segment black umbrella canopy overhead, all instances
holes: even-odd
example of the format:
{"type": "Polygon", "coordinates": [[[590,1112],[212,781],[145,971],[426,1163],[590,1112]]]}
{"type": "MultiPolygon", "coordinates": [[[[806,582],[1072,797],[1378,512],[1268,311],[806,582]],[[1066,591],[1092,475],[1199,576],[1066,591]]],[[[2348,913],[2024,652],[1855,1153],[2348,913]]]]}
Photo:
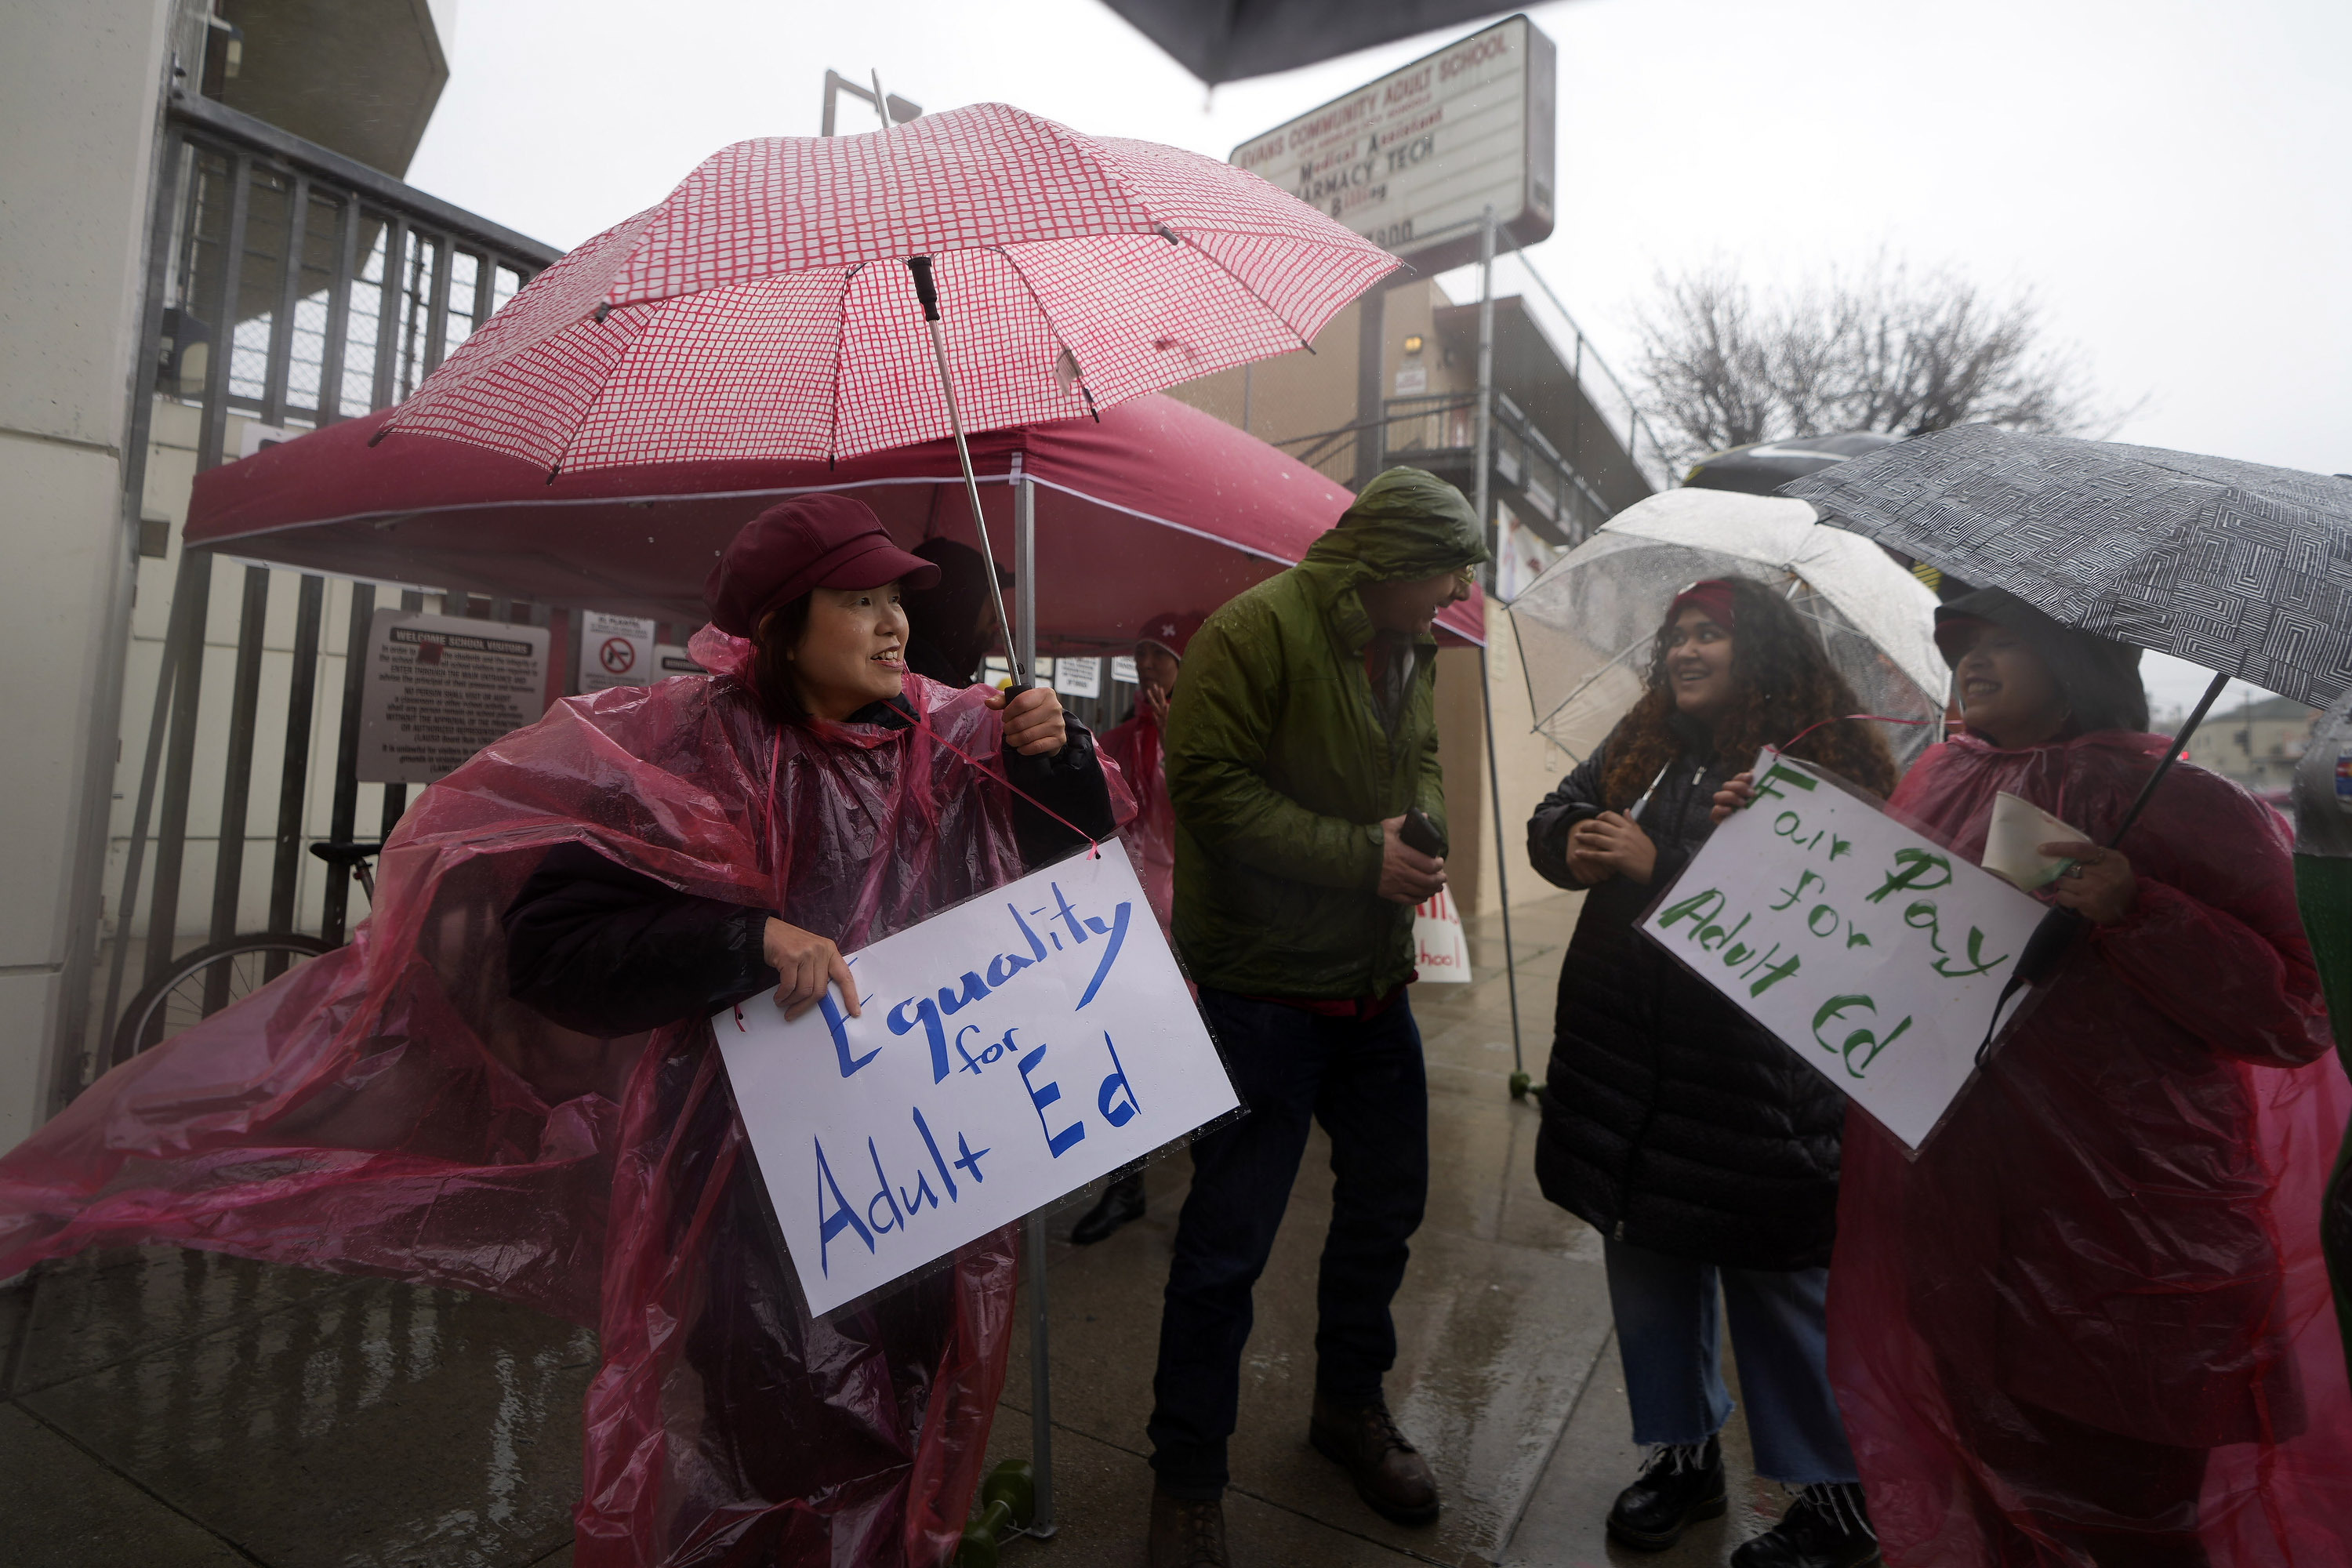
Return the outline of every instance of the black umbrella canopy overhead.
{"type": "Polygon", "coordinates": [[[1853,458],[1787,485],[1781,493],[1812,502],[1824,520],[1978,585],[2004,587],[2063,624],[2189,661],[2319,708],[2352,690],[2352,479],[2150,447],[2022,434],[1976,424],[1932,434],[1853,458]]]}
{"type": "Polygon", "coordinates": [[[1761,495],[1778,495],[1782,485],[1850,458],[1898,443],[1903,437],[1881,433],[1855,432],[1793,437],[1732,447],[1697,459],[1685,478],[1685,486],[1761,495]]]}
{"type": "Polygon", "coordinates": [[[1489,0],[1104,0],[1107,5],[1209,86],[1317,64],[1354,51],[1512,10],[1489,0]]]}

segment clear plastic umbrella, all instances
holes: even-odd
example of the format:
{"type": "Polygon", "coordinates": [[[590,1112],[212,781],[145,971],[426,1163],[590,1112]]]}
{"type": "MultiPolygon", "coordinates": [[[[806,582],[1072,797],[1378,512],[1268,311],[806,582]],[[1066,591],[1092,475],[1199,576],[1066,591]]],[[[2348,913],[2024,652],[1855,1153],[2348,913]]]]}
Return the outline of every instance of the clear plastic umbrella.
{"type": "Polygon", "coordinates": [[[1798,612],[1818,629],[1830,659],[1853,688],[1864,713],[1925,722],[1887,727],[1886,740],[1903,765],[1939,736],[1949,677],[1932,638],[1935,594],[1874,544],[1819,522],[1806,502],[1727,491],[1682,488],[1653,497],[1628,509],[1556,563],[1509,606],[1539,731],[1579,760],[1590,755],[1641,694],[1655,633],[1675,594],[1697,579],[1743,575],[1782,588],[1798,612]]]}

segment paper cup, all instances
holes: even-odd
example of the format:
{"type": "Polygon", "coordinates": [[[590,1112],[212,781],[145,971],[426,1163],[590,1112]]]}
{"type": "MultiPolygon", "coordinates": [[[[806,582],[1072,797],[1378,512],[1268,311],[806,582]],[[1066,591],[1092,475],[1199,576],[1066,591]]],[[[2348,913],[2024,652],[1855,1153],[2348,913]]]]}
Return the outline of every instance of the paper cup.
{"type": "Polygon", "coordinates": [[[2041,854],[2039,844],[2057,840],[2084,840],[2085,834],[2015,795],[2003,791],[1996,795],[1981,867],[2029,892],[2039,889],[2056,879],[2073,861],[2041,854]]]}

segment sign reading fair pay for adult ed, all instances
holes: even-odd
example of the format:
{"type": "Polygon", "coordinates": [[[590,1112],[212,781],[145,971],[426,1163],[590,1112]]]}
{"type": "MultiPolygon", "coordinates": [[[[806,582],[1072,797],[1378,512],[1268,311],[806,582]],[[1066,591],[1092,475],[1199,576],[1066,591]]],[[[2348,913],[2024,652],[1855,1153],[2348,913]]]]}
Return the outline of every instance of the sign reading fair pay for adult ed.
{"type": "Polygon", "coordinates": [[[1755,799],[1716,830],[1643,925],[1648,935],[1792,1048],[1913,1150],[1918,1149],[1969,1079],[2003,987],[2044,909],[2013,887],[1908,829],[1813,769],[1768,752],[1758,759],[1755,799]]]}
{"type": "Polygon", "coordinates": [[[849,1018],[832,989],[815,1009],[789,1024],[770,993],[712,1019],[740,1110],[811,1312],[822,1315],[982,1237],[1234,1110],[1239,1101],[1120,845],[1114,839],[869,945],[848,958],[863,1016],[849,1018]]]}

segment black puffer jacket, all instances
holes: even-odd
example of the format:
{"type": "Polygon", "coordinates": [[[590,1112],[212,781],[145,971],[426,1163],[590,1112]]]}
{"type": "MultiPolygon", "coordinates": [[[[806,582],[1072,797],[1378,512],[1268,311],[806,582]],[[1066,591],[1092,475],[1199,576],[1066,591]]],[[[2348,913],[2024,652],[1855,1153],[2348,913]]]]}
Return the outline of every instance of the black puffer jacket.
{"type": "MultiPolygon", "coordinates": [[[[1707,749],[1686,744],[1637,819],[1657,847],[1656,871],[1646,886],[1614,877],[1591,888],[1563,963],[1536,1163],[1542,1192],[1618,1241],[1727,1267],[1784,1270],[1828,1264],[1833,1236],[1843,1096],[1795,1055],[1636,931],[1636,922],[1709,836],[1711,796],[1731,771],[1696,762],[1707,749]]],[[[1541,804],[1528,823],[1529,855],[1540,874],[1563,888],[1582,888],[1564,858],[1569,827],[1600,812],[1608,747],[1604,744],[1541,804]]]]}

